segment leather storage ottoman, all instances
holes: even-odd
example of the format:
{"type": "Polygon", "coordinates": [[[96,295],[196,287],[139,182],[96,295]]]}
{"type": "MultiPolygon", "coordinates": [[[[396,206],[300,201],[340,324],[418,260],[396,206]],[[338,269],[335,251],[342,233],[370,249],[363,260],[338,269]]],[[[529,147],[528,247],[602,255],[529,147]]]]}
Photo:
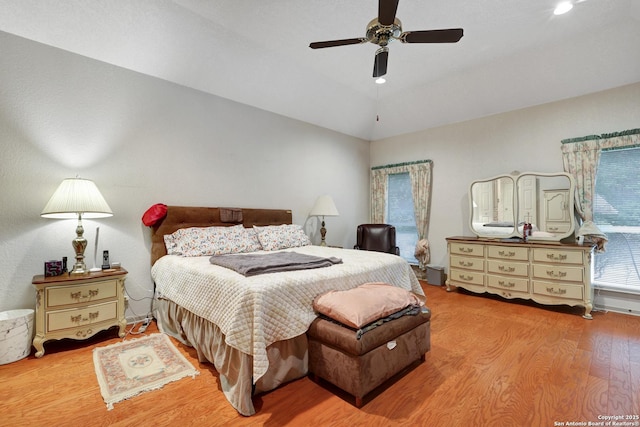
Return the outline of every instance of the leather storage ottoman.
{"type": "Polygon", "coordinates": [[[362,407],[362,398],[387,380],[418,360],[424,361],[426,352],[430,351],[430,311],[426,309],[416,315],[407,315],[389,321],[367,332],[358,340],[354,330],[320,317],[314,320],[307,332],[309,353],[309,370],[312,375],[326,380],[355,397],[355,406],[362,407]]]}

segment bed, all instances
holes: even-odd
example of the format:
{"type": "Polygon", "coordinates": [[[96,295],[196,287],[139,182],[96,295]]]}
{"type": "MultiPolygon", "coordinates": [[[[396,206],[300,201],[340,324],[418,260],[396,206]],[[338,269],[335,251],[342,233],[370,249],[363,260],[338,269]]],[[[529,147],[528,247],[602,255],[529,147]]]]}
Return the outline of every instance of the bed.
{"type": "Polygon", "coordinates": [[[190,256],[168,255],[164,236],[189,227],[237,227],[241,224],[244,230],[292,223],[290,210],[206,208],[169,206],[165,217],[152,226],[151,273],[155,284],[154,313],[161,331],[196,349],[200,362],[208,361],[214,365],[220,376],[220,386],[226,398],[241,415],[249,416],[255,413],[251,396],[274,389],[282,384],[306,375],[308,366],[306,330],[317,316],[312,307],[313,298],[332,289],[346,290],[367,282],[387,282],[420,295],[425,295],[409,264],[400,257],[384,253],[307,245],[254,252],[258,254],[281,252],[294,252],[317,257],[338,258],[342,263],[323,268],[265,274],[247,277],[226,268],[211,264],[209,256],[190,256]]]}

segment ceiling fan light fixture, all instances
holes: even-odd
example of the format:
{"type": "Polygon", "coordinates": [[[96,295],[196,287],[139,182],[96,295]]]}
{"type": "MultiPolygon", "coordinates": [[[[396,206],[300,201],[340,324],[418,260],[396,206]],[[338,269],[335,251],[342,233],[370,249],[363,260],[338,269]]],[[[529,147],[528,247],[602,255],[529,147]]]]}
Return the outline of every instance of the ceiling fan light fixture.
{"type": "Polygon", "coordinates": [[[570,1],[564,1],[560,3],[559,3],[554,10],[554,15],[561,15],[566,13],[570,11],[573,7],[573,3],[570,1]]]}
{"type": "Polygon", "coordinates": [[[386,79],[385,78],[381,76],[382,77],[378,77],[375,81],[376,84],[382,84],[386,83],[386,79]]]}

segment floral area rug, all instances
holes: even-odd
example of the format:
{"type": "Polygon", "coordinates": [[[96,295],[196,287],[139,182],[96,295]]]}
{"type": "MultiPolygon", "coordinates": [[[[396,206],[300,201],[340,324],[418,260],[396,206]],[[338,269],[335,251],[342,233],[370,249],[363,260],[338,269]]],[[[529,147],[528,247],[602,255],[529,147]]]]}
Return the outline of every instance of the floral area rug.
{"type": "Polygon", "coordinates": [[[109,411],[113,408],[113,404],[132,397],[144,392],[161,388],[166,384],[189,376],[194,377],[200,373],[191,364],[174,346],[167,335],[156,333],[138,339],[126,341],[94,349],[93,353],[94,365],[101,393],[109,411]]]}

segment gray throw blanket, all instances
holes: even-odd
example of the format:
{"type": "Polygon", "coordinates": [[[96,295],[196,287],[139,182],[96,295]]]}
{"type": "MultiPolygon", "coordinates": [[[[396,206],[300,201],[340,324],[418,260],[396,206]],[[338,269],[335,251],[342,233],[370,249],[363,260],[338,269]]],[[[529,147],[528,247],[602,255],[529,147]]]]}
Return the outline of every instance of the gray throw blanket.
{"type": "Polygon", "coordinates": [[[341,264],[342,260],[334,257],[326,258],[303,254],[295,252],[277,252],[266,254],[234,254],[214,255],[209,259],[212,264],[221,266],[235,271],[245,276],[252,276],[260,274],[298,270],[312,269],[331,266],[337,264],[341,264]]]}

